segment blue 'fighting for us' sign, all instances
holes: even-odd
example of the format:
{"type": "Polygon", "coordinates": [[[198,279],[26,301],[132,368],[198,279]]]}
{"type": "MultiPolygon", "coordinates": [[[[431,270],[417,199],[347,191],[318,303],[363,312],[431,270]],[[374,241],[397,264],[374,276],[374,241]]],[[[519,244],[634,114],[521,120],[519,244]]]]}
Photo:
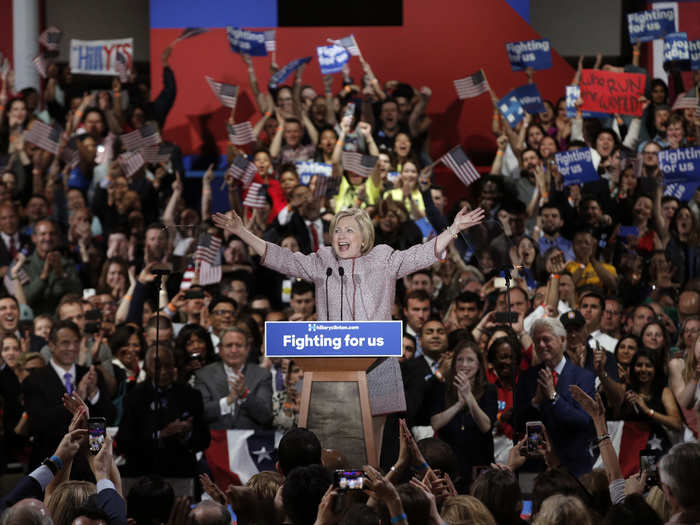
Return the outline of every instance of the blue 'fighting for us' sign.
{"type": "Polygon", "coordinates": [[[283,357],[288,358],[311,357],[400,357],[402,353],[402,321],[313,321],[309,322],[265,322],[265,351],[267,357],[283,357]]]}

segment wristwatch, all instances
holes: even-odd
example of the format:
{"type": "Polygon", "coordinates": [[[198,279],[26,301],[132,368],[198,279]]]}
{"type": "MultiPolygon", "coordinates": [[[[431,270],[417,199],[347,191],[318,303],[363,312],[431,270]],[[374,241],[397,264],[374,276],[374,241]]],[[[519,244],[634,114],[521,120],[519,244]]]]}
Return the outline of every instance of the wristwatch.
{"type": "Polygon", "coordinates": [[[552,404],[555,404],[559,398],[559,394],[556,392],[554,392],[549,398],[552,404]]]}
{"type": "Polygon", "coordinates": [[[50,469],[54,476],[55,475],[56,475],[60,469],[57,463],[51,458],[46,458],[42,463],[42,465],[46,466],[50,469]]]}

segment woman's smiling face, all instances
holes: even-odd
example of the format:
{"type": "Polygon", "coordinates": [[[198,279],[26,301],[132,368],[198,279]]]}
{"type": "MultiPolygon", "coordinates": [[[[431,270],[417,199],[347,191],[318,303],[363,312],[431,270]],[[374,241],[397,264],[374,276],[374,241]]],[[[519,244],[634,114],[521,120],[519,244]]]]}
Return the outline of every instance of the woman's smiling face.
{"type": "Polygon", "coordinates": [[[332,245],[337,256],[342,259],[346,259],[360,256],[363,242],[361,229],[357,220],[352,217],[344,217],[337,221],[333,235],[333,240],[332,245]]]}

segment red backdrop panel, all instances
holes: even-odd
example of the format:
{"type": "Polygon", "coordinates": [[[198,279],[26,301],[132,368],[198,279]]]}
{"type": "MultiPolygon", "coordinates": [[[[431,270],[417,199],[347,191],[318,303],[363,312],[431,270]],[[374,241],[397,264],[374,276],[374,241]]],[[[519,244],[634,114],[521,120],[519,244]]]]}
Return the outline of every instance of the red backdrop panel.
{"type": "MultiPolygon", "coordinates": [[[[502,0],[489,2],[438,0],[404,0],[404,27],[277,28],[278,62],[280,66],[297,57],[315,55],[304,74],[304,81],[322,89],[322,81],[314,46],[323,45],[327,37],[338,38],[353,32],[362,51],[381,81],[397,79],[416,86],[428,85],[434,93],[426,112],[432,119],[432,155],[435,159],[457,143],[463,144],[475,164],[490,164],[495,141],[490,131],[492,108],[488,95],[460,102],[456,97],[452,81],[483,68],[492,86],[500,97],[511,89],[526,82],[525,74],[511,71],[505,48],[505,42],[541,38],[525,21],[502,0]]],[[[236,121],[248,120],[255,115],[245,66],[240,57],[230,51],[223,29],[215,29],[207,34],[179,43],[173,51],[171,62],[178,84],[178,96],[165,126],[164,137],[180,144],[185,153],[197,153],[202,144],[202,126],[207,126],[222,148],[226,141],[224,121],[226,114],[204,80],[204,75],[243,87],[236,114],[236,121]]],[[[564,87],[571,79],[574,71],[557,53],[553,51],[553,69],[536,72],[535,79],[544,98],[555,101],[564,94],[564,87]]],[[[151,29],[152,89],[155,94],[162,88],[160,52],[181,33],[181,29],[151,29]]],[[[265,86],[269,77],[268,58],[253,58],[260,86],[265,86]]],[[[464,190],[456,180],[443,172],[437,180],[449,188],[452,195],[463,194],[464,190]]],[[[352,75],[358,82],[363,72],[356,58],[351,58],[352,75]]],[[[333,89],[341,88],[339,77],[333,89]]]]}
{"type": "Polygon", "coordinates": [[[0,52],[2,52],[4,56],[9,57],[14,64],[13,55],[13,14],[12,0],[0,0],[0,13],[2,14],[0,17],[0,52]]]}
{"type": "MultiPolygon", "coordinates": [[[[511,72],[505,49],[505,42],[541,37],[502,0],[491,2],[436,0],[425,2],[418,0],[404,0],[404,27],[296,28],[277,28],[278,64],[283,65],[289,60],[306,55],[315,55],[305,72],[304,81],[322,89],[321,77],[314,46],[325,44],[325,37],[338,37],[354,32],[362,52],[381,80],[398,79],[416,86],[426,85],[432,88],[433,96],[427,111],[433,121],[433,154],[437,156],[458,142],[474,153],[491,148],[493,141],[490,132],[491,105],[487,95],[459,103],[451,81],[483,67],[492,86],[500,96],[526,81],[524,74],[511,72]]],[[[230,52],[223,29],[215,29],[207,34],[178,43],[170,60],[178,82],[178,96],[165,128],[165,136],[181,144],[187,152],[196,152],[201,143],[198,129],[190,129],[190,124],[202,115],[219,112],[220,105],[204,80],[204,74],[219,80],[240,85],[243,89],[236,117],[239,122],[254,116],[246,70],[240,56],[230,52]]],[[[535,79],[544,97],[554,100],[561,96],[573,73],[572,68],[555,52],[553,56],[553,69],[536,73],[535,79]]],[[[151,30],[151,45],[153,92],[161,90],[160,53],[180,33],[180,29],[151,30]]],[[[265,85],[269,75],[267,58],[253,58],[260,85],[265,85]]],[[[352,75],[357,81],[361,76],[361,68],[356,58],[351,58],[352,75]]],[[[225,129],[210,129],[218,139],[225,140],[225,129]]],[[[341,85],[338,77],[335,88],[341,85]]]]}

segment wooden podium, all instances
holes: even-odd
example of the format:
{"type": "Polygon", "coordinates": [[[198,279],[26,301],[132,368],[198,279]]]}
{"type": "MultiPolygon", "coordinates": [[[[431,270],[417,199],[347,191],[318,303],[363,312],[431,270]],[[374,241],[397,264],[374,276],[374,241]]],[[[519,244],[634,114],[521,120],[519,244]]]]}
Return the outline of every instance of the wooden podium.
{"type": "Polygon", "coordinates": [[[379,461],[377,444],[375,438],[366,373],[367,368],[375,361],[374,357],[335,357],[333,358],[298,358],[294,360],[304,371],[303,384],[298,425],[307,428],[316,434],[325,448],[338,450],[343,454],[353,468],[367,464],[377,467],[379,461]]]}
{"type": "Polygon", "coordinates": [[[401,356],[402,342],[402,323],[398,321],[316,321],[309,322],[268,321],[265,325],[265,355],[271,358],[290,358],[304,370],[298,425],[314,432],[324,448],[337,450],[346,458],[349,467],[360,468],[364,465],[379,466],[379,446],[382,439],[383,424],[386,414],[406,410],[399,364],[394,358],[401,356]]]}

